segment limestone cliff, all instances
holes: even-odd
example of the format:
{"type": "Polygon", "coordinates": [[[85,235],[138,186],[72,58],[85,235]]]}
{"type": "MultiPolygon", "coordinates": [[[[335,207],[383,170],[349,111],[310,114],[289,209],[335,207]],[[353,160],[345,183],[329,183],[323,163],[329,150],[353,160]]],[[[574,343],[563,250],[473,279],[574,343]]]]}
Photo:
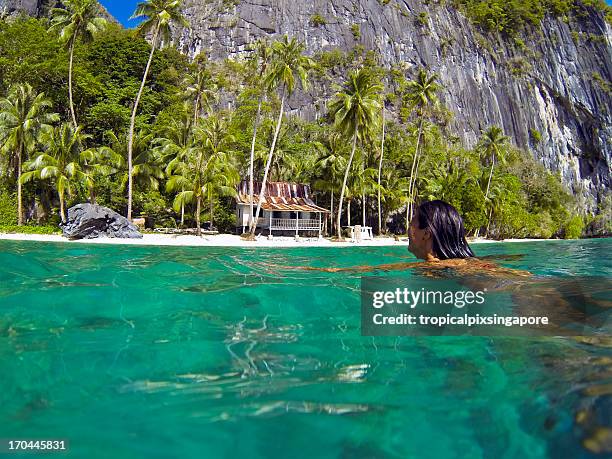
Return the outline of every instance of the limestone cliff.
{"type": "MultiPolygon", "coordinates": [[[[459,11],[451,5],[413,0],[307,0],[241,0],[232,2],[217,0],[185,0],[185,13],[192,27],[177,33],[180,48],[192,56],[204,50],[214,59],[244,54],[248,44],[260,37],[287,34],[301,38],[312,53],[336,48],[347,51],[358,45],[377,51],[387,66],[400,64],[408,71],[422,67],[438,73],[444,87],[440,99],[455,114],[450,127],[469,147],[474,145],[482,129],[493,124],[499,124],[518,146],[530,148],[541,162],[550,169],[561,173],[563,179],[575,192],[586,195],[589,207],[594,207],[611,184],[612,146],[612,29],[601,12],[585,7],[580,15],[571,15],[566,21],[547,16],[540,26],[523,33],[524,45],[517,41],[490,35],[475,26],[459,11]]],[[[291,109],[305,116],[313,118],[317,96],[314,92],[306,96],[298,96],[291,101],[291,109]]]]}
{"type": "MultiPolygon", "coordinates": [[[[191,57],[203,50],[214,60],[248,54],[248,44],[263,36],[292,35],[304,40],[310,53],[337,49],[349,51],[358,45],[377,51],[387,67],[400,65],[408,74],[422,66],[437,73],[444,88],[439,98],[454,115],[448,128],[461,138],[468,148],[474,145],[482,129],[493,124],[499,124],[517,146],[530,149],[547,168],[561,173],[564,182],[576,193],[585,197],[584,204],[592,210],[611,187],[612,177],[612,29],[601,12],[586,6],[563,20],[549,16],[538,26],[525,31],[519,41],[489,34],[474,25],[459,11],[447,2],[402,0],[185,0],[185,13],[191,25],[190,30],[176,30],[177,46],[191,57]]],[[[324,108],[320,102],[334,94],[330,86],[317,85],[307,94],[297,94],[290,102],[291,111],[312,119],[324,108]]],[[[57,0],[0,0],[0,12],[22,10],[34,15],[44,15],[57,0]]]]}
{"type": "MultiPolygon", "coordinates": [[[[23,13],[36,17],[43,17],[48,15],[51,8],[58,6],[61,6],[61,0],[0,0],[0,14],[5,15],[9,15],[23,13]]],[[[100,6],[101,10],[108,20],[116,21],[106,10],[104,7],[100,6]]]]}

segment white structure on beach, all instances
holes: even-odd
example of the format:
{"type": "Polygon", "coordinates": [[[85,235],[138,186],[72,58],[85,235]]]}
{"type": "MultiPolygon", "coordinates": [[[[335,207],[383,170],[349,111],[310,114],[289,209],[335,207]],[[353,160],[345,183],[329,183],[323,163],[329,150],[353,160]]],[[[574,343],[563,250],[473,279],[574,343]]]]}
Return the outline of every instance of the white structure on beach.
{"type": "MultiPolygon", "coordinates": [[[[262,232],[266,232],[272,236],[273,231],[286,232],[291,232],[298,236],[300,232],[315,232],[321,236],[329,211],[317,205],[312,199],[309,185],[285,182],[267,182],[257,227],[262,232]]],[[[249,196],[249,181],[242,181],[238,189],[236,213],[238,227],[242,227],[243,232],[247,232],[251,216],[249,196]]],[[[256,212],[262,182],[254,182],[253,213],[256,212]]]]}

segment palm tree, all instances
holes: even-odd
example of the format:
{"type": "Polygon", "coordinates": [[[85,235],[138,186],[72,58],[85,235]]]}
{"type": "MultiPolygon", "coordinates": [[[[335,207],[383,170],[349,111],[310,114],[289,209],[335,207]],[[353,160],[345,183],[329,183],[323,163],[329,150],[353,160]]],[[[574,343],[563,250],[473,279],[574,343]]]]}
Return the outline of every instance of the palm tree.
{"type": "Polygon", "coordinates": [[[509,138],[503,134],[503,130],[498,126],[490,126],[483,134],[478,147],[483,152],[486,162],[490,164],[490,170],[485,195],[485,199],[488,197],[493,171],[497,161],[503,164],[505,161],[505,148],[507,145],[509,138]]]}
{"type": "MultiPolygon", "coordinates": [[[[495,125],[488,128],[483,134],[477,148],[482,152],[485,162],[490,164],[490,168],[485,195],[485,201],[488,201],[493,172],[496,162],[505,163],[505,158],[506,148],[509,138],[503,134],[503,130],[498,126],[495,125]]],[[[492,214],[492,207],[488,217],[487,234],[492,214]]],[[[476,231],[476,237],[478,237],[480,228],[476,231]]]]}
{"type": "Polygon", "coordinates": [[[93,178],[88,183],[91,185],[89,190],[91,203],[96,204],[97,199],[95,191],[95,186],[98,182],[98,177],[107,177],[118,173],[118,165],[122,164],[123,158],[110,149],[103,147],[94,147],[83,151],[80,156],[83,163],[82,165],[84,173],[89,175],[93,178]]]}
{"type": "Polygon", "coordinates": [[[320,177],[314,183],[314,188],[323,191],[330,193],[330,229],[333,233],[334,202],[335,194],[339,187],[338,181],[346,167],[346,159],[343,154],[344,146],[344,142],[340,133],[336,131],[327,131],[320,140],[315,142],[314,146],[321,155],[314,165],[314,170],[319,171],[320,177]]]}
{"type": "Polygon", "coordinates": [[[151,49],[145,70],[137,96],[132,111],[128,136],[128,149],[127,153],[128,165],[128,200],[127,217],[130,221],[132,217],[133,170],[132,159],[135,124],[138,107],[144,88],[150,68],[155,50],[158,44],[159,38],[162,37],[162,45],[170,43],[171,33],[170,27],[173,22],[188,28],[188,24],[182,13],[182,0],[148,0],[138,4],[135,12],[132,18],[146,18],[140,25],[138,29],[141,33],[152,33],[151,49]]]}
{"type": "Polygon", "coordinates": [[[48,133],[46,151],[40,154],[33,160],[24,165],[28,172],[23,173],[20,180],[24,184],[33,180],[53,180],[59,196],[60,206],[60,215],[62,222],[66,223],[65,204],[65,195],[72,196],[75,186],[84,185],[91,191],[94,185],[93,175],[86,170],[85,162],[88,155],[83,155],[83,149],[84,143],[90,136],[83,133],[80,126],[75,129],[68,123],[64,123],[48,133]]]}
{"type": "Polygon", "coordinates": [[[218,116],[212,116],[200,127],[196,129],[195,136],[196,144],[200,144],[206,149],[208,156],[208,167],[209,173],[203,176],[204,192],[208,198],[210,206],[210,230],[213,226],[214,196],[232,196],[236,194],[235,186],[239,180],[239,174],[231,158],[231,144],[235,142],[235,137],[229,133],[228,123],[218,116]]]}
{"type": "MultiPolygon", "coordinates": [[[[161,152],[153,146],[154,135],[141,130],[135,133],[133,144],[133,159],[132,176],[135,186],[142,190],[149,189],[158,190],[161,181],[165,178],[164,171],[161,164],[162,160],[161,152]]],[[[118,189],[123,193],[128,186],[129,176],[127,164],[127,136],[116,135],[113,131],[106,131],[105,136],[108,143],[98,149],[98,154],[106,159],[106,163],[110,168],[106,175],[119,174],[119,181],[120,185],[118,189]]]]}
{"type": "MultiPolygon", "coordinates": [[[[133,155],[132,176],[139,188],[158,190],[160,182],[165,177],[161,165],[161,156],[159,151],[152,147],[155,135],[141,131],[135,132],[133,143],[133,155]]],[[[127,153],[126,137],[119,137],[109,130],[106,134],[110,142],[108,148],[112,149],[117,155],[115,157],[120,158],[119,169],[122,173],[121,182],[121,189],[124,190],[129,183],[129,171],[126,163],[127,153]]]]}
{"type": "Polygon", "coordinates": [[[290,41],[286,34],[281,41],[275,41],[272,46],[271,67],[264,80],[265,87],[269,90],[281,86],[281,100],[279,114],[273,139],[265,167],[263,180],[255,214],[250,230],[251,238],[254,236],[262,202],[264,198],[269,171],[282,122],[286,98],[292,94],[296,87],[296,76],[305,90],[308,86],[308,73],[315,65],[313,60],[304,55],[305,45],[293,38],[290,41]]]}
{"type": "Polygon", "coordinates": [[[104,30],[107,25],[107,20],[100,16],[102,11],[99,4],[96,0],[63,0],[64,8],[53,8],[51,11],[51,26],[49,31],[59,33],[59,40],[69,48],[69,71],[68,86],[70,111],[74,129],[76,130],[78,126],[73,100],[73,64],[75,44],[79,38],[85,41],[89,41],[93,39],[94,35],[104,30]]]}
{"type": "Polygon", "coordinates": [[[421,137],[427,108],[438,103],[438,99],[436,93],[441,87],[437,84],[438,74],[429,75],[425,70],[421,69],[416,76],[415,80],[408,82],[404,98],[412,108],[416,108],[417,115],[419,119],[419,125],[415,150],[412,162],[409,191],[408,220],[412,218],[414,203],[413,195],[415,194],[416,181],[418,172],[418,168],[421,137]]]}
{"type": "Polygon", "coordinates": [[[256,75],[254,83],[259,93],[257,110],[253,128],[253,135],[251,145],[249,165],[249,203],[250,207],[249,222],[249,228],[253,227],[254,193],[254,167],[257,133],[260,122],[262,105],[266,92],[264,84],[264,77],[266,74],[272,54],[272,49],[267,40],[261,38],[255,45],[253,55],[250,63],[258,69],[256,75]]]}
{"type": "Polygon", "coordinates": [[[216,87],[211,80],[209,73],[205,69],[200,56],[196,57],[197,69],[195,73],[188,74],[183,80],[182,84],[183,88],[182,95],[186,101],[190,101],[193,105],[193,117],[192,124],[194,127],[197,123],[202,110],[210,110],[212,104],[217,98],[216,87]]]}
{"type": "MultiPolygon", "coordinates": [[[[439,138],[439,136],[436,125],[428,121],[423,121],[419,126],[418,131],[420,131],[419,154],[411,177],[412,189],[408,201],[413,206],[417,202],[419,195],[417,184],[420,180],[419,175],[420,166],[422,161],[425,156],[423,151],[432,151],[436,142],[439,138]]],[[[409,222],[411,217],[407,217],[409,222]]]]}
{"type": "Polygon", "coordinates": [[[358,173],[355,174],[354,179],[354,186],[357,194],[361,195],[362,219],[362,226],[366,226],[366,196],[370,195],[373,191],[373,190],[377,188],[376,169],[368,167],[367,160],[368,160],[365,150],[363,150],[358,162],[358,173]]]}
{"type": "Polygon", "coordinates": [[[38,93],[28,84],[22,85],[18,84],[10,87],[6,98],[0,99],[0,152],[7,155],[16,172],[17,186],[18,225],[23,225],[22,198],[22,184],[21,179],[22,163],[35,148],[37,142],[45,132],[52,128],[50,124],[59,120],[59,115],[48,112],[52,105],[50,100],[45,97],[44,93],[38,93]]]}
{"type": "Polygon", "coordinates": [[[337,218],[337,237],[341,240],[341,217],[345,191],[358,140],[363,140],[367,134],[377,123],[377,114],[381,108],[380,95],[383,87],[372,72],[365,68],[355,71],[351,71],[342,91],[337,93],[334,100],[330,105],[330,114],[333,118],[336,126],[347,138],[352,138],[352,148],[345,172],[339,202],[337,218]]]}
{"type": "Polygon", "coordinates": [[[427,200],[431,200],[440,199],[451,203],[453,197],[465,192],[465,187],[473,184],[477,186],[477,181],[468,163],[465,159],[466,153],[462,151],[449,151],[443,161],[439,161],[429,167],[429,177],[422,177],[425,184],[424,191],[427,200]]]}
{"type": "Polygon", "coordinates": [[[382,222],[381,192],[382,188],[381,187],[383,160],[384,154],[385,132],[385,105],[383,102],[382,107],[382,120],[381,125],[382,127],[381,144],[378,172],[378,178],[377,183],[378,187],[377,192],[378,216],[378,232],[379,234],[383,233],[382,222]]]}
{"type": "MultiPolygon", "coordinates": [[[[189,152],[193,145],[193,127],[185,111],[182,119],[173,119],[169,125],[165,126],[163,137],[156,138],[153,142],[157,151],[163,162],[167,164],[174,160],[182,161],[188,156],[189,152]]],[[[185,218],[185,207],[183,204],[180,209],[181,219],[180,223],[183,227],[185,218]]]]}
{"type": "Polygon", "coordinates": [[[383,178],[381,188],[381,197],[384,204],[383,209],[384,211],[382,220],[386,221],[390,212],[394,209],[400,208],[408,205],[408,199],[409,177],[401,176],[397,168],[388,168],[383,171],[383,178]]]}
{"type": "Polygon", "coordinates": [[[195,218],[197,235],[201,236],[200,219],[202,200],[207,197],[211,203],[211,227],[213,211],[212,203],[215,195],[236,195],[235,185],[239,179],[239,175],[231,160],[228,148],[233,139],[227,132],[226,127],[218,118],[213,117],[197,128],[195,134],[196,142],[181,155],[172,160],[165,169],[169,177],[166,186],[166,191],[178,193],[173,203],[176,211],[188,204],[195,202],[196,206],[195,218]]]}

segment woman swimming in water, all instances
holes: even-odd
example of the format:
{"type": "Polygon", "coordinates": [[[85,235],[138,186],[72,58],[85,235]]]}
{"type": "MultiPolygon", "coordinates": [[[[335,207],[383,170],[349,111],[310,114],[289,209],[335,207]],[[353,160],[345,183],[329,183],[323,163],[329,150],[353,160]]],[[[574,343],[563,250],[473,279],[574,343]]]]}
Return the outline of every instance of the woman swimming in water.
{"type": "Polygon", "coordinates": [[[474,257],[474,254],[468,244],[465,235],[465,231],[462,219],[457,211],[452,205],[440,200],[436,200],[423,203],[418,208],[408,228],[409,240],[409,249],[416,257],[429,262],[437,262],[450,259],[464,259],[474,257]]]}
{"type": "Polygon", "coordinates": [[[585,323],[587,317],[585,305],[589,304],[599,308],[611,306],[592,296],[576,278],[561,281],[533,275],[528,271],[506,268],[485,259],[490,257],[476,258],[467,241],[462,218],[453,206],[440,200],[423,203],[419,206],[409,225],[409,249],[415,256],[423,261],[360,266],[344,268],[328,268],[300,267],[300,269],[317,271],[358,273],[376,271],[401,271],[412,269],[422,276],[455,280],[474,291],[483,290],[494,292],[510,291],[515,305],[515,312],[521,315],[548,316],[556,323],[565,323],[570,322],[585,323]]]}
{"type": "Polygon", "coordinates": [[[531,275],[526,271],[503,268],[493,263],[476,258],[465,237],[465,230],[462,218],[453,206],[441,200],[434,200],[422,204],[417,208],[416,212],[409,225],[408,231],[409,237],[409,250],[418,258],[425,261],[421,262],[395,263],[372,266],[361,266],[346,268],[319,268],[303,267],[303,269],[330,272],[366,272],[378,270],[388,271],[415,268],[423,271],[424,275],[435,276],[441,274],[440,270],[451,270],[466,274],[472,274],[485,272],[513,276],[523,277],[531,275]]]}

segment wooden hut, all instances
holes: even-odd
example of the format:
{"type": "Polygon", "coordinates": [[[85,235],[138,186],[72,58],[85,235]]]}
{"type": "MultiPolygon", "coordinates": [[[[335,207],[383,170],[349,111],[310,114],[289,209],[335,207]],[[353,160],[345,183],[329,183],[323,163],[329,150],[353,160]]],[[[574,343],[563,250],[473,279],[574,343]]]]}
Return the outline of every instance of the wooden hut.
{"type": "MultiPolygon", "coordinates": [[[[257,225],[258,231],[272,235],[275,231],[278,235],[288,233],[298,235],[302,233],[317,233],[320,238],[328,210],[318,206],[312,199],[309,185],[286,182],[267,182],[257,225]]],[[[238,188],[236,213],[239,231],[247,232],[251,216],[249,196],[249,181],[242,181],[238,188]]],[[[253,213],[256,211],[261,189],[261,182],[254,182],[253,213]]]]}

